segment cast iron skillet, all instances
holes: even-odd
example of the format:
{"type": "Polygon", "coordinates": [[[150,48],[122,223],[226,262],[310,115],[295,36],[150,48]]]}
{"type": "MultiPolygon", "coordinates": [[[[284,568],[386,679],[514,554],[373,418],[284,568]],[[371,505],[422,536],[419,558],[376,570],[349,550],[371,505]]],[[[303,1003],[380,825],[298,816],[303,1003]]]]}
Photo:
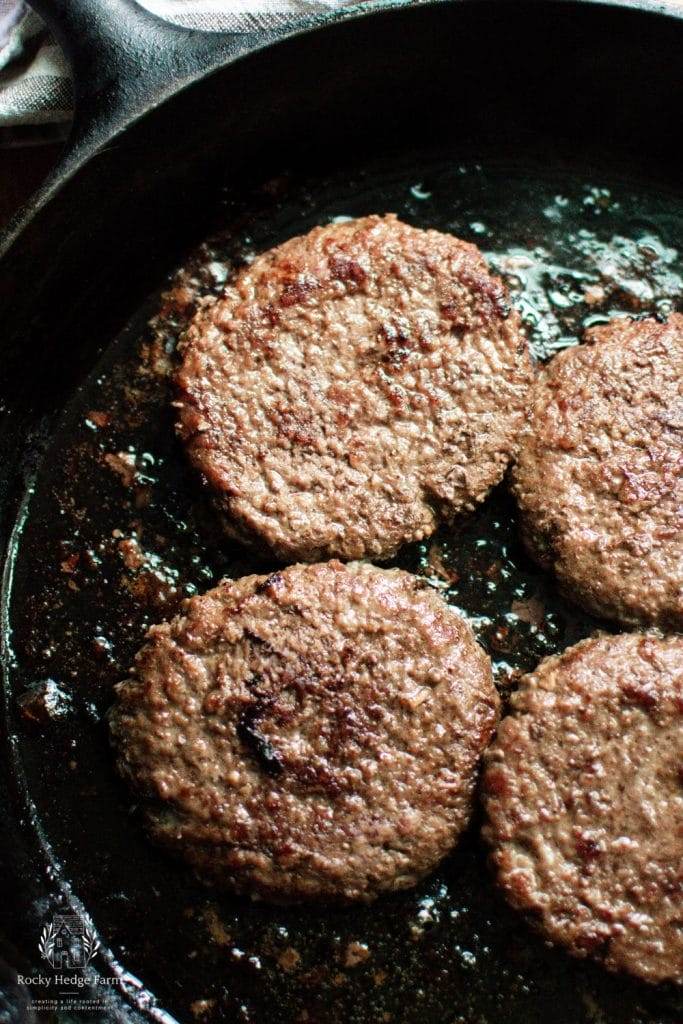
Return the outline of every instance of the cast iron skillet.
{"type": "MultiPolygon", "coordinates": [[[[7,1019],[28,1020],[27,998],[11,975],[38,971],[38,936],[57,910],[89,916],[102,942],[92,968],[119,985],[96,987],[103,1011],[76,1010],[76,1019],[293,1022],[579,1022],[675,1024],[683,1019],[680,993],[617,978],[546,947],[494,892],[477,836],[478,821],[450,859],[417,890],[362,908],[273,909],[213,893],[149,845],[112,768],[103,716],[148,624],[173,613],[183,596],[262,565],[217,536],[208,508],[173,439],[165,366],[187,311],[182,303],[219,288],[226,273],[253,252],[329,218],[392,209],[416,224],[432,224],[476,240],[510,282],[540,359],[576,339],[582,325],[616,313],[669,312],[683,293],[681,186],[676,134],[682,106],[683,19],[654,4],[462,2],[376,5],[324,18],[286,37],[205,35],[170,28],[123,0],[40,0],[74,63],[78,103],[73,134],[58,169],[6,235],[0,281],[2,530],[7,549],[2,608],[4,695],[2,806],[2,971],[7,1019]],[[159,298],[175,266],[187,266],[181,290],[159,298]]],[[[562,648],[601,625],[565,603],[519,549],[512,506],[502,486],[474,517],[401,554],[399,563],[424,576],[467,615],[493,659],[503,693],[545,654],[562,648]]]]}

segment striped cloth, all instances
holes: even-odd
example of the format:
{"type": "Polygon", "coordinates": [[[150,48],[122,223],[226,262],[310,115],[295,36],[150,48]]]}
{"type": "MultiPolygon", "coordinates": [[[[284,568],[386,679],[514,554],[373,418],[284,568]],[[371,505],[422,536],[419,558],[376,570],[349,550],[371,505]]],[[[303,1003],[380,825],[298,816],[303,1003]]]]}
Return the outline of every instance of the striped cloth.
{"type": "MultiPolygon", "coordinates": [[[[54,137],[54,126],[67,125],[71,115],[72,92],[68,66],[60,49],[50,37],[42,22],[23,0],[0,0],[0,129],[15,126],[43,126],[48,134],[54,137]]],[[[280,26],[284,27],[307,15],[351,4],[355,0],[140,0],[141,4],[159,16],[187,27],[238,32],[260,31],[280,26]]]]}

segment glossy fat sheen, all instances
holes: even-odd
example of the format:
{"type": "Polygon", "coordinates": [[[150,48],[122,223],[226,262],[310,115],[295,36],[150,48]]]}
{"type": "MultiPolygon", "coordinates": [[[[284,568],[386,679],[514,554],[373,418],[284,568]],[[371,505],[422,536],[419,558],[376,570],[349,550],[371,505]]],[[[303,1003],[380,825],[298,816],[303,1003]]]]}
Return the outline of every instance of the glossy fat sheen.
{"type": "Polygon", "coordinates": [[[596,614],[630,624],[641,623],[683,630],[683,315],[672,315],[665,325],[654,320],[633,321],[620,319],[587,332],[584,344],[557,354],[537,381],[533,394],[532,407],[513,477],[514,489],[522,514],[525,539],[530,552],[545,568],[553,568],[563,589],[579,603],[596,614]]]}
{"type": "Polygon", "coordinates": [[[489,660],[476,643],[470,628],[437,594],[403,571],[334,563],[293,566],[269,577],[248,576],[187,601],[184,616],[152,628],[137,658],[132,679],[120,684],[110,723],[120,771],[150,803],[149,820],[153,837],[185,858],[211,881],[278,901],[313,899],[369,900],[381,892],[406,888],[428,873],[451,848],[468,820],[479,759],[494,730],[498,706],[489,660]]]}
{"type": "Polygon", "coordinates": [[[478,248],[442,233],[414,229],[389,214],[320,227],[260,256],[215,300],[200,310],[184,338],[182,367],[177,375],[179,429],[192,461],[217,494],[228,531],[244,540],[265,542],[284,561],[391,556],[402,544],[429,536],[440,520],[474,507],[501,478],[517,444],[533,370],[517,312],[510,310],[502,281],[490,275],[478,248]]]}
{"type": "Polygon", "coordinates": [[[625,970],[650,982],[683,980],[683,638],[637,634],[591,638],[542,663],[535,673],[525,678],[513,700],[513,713],[503,721],[485,760],[484,797],[488,820],[483,833],[493,849],[492,859],[499,880],[511,904],[529,913],[545,935],[578,956],[592,955],[613,970],[625,970]]]}

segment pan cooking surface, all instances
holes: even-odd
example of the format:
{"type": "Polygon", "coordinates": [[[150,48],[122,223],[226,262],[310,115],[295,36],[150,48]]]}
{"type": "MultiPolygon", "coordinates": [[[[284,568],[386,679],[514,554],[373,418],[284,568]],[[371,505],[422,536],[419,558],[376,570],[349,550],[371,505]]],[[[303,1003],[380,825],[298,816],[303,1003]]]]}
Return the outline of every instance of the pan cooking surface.
{"type": "MultiPolygon", "coordinates": [[[[148,626],[175,613],[183,597],[207,589],[221,578],[270,568],[218,533],[213,515],[174,438],[167,372],[178,331],[195,296],[219,289],[232,268],[266,247],[334,217],[391,211],[419,226],[434,226],[477,242],[511,287],[539,359],[575,341],[581,326],[602,321],[613,313],[670,312],[683,291],[683,263],[674,247],[683,227],[676,197],[619,180],[605,171],[566,168],[549,175],[538,167],[424,158],[316,181],[276,178],[242,201],[228,201],[216,211],[216,229],[224,234],[192,257],[163,300],[156,295],[105,353],[48,435],[52,438],[17,532],[10,612],[14,656],[13,702],[20,780],[33,806],[51,877],[86,906],[103,940],[99,966],[123,965],[180,1021],[230,1021],[485,1024],[592,1021],[596,1024],[681,1024],[683,996],[666,987],[651,988],[548,949],[494,891],[478,836],[478,820],[439,871],[413,891],[350,909],[270,907],[212,892],[147,842],[128,793],[114,775],[104,716],[116,681],[124,676],[148,626]]],[[[552,580],[534,568],[518,543],[513,506],[502,485],[478,512],[430,541],[405,549],[396,563],[424,576],[467,616],[495,665],[497,681],[504,695],[542,658],[605,626],[558,598],[552,580]]]]}

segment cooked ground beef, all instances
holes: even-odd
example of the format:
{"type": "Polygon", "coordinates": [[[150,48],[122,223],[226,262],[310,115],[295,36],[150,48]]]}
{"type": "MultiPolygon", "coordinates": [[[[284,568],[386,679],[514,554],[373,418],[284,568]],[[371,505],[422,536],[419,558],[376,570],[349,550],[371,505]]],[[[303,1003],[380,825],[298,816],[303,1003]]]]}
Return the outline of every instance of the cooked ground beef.
{"type": "Polygon", "coordinates": [[[147,803],[147,816],[153,837],[195,866],[204,879],[279,902],[311,899],[370,900],[382,892],[410,887],[449,851],[468,821],[480,755],[495,729],[498,703],[489,662],[465,621],[435,593],[407,572],[334,562],[294,566],[268,577],[248,576],[187,601],[183,616],[151,629],[129,680],[120,684],[110,723],[120,771],[147,803]]]}
{"type": "Polygon", "coordinates": [[[177,375],[179,430],[191,459],[215,494],[229,533],[249,542],[264,543],[284,561],[391,556],[403,543],[427,537],[439,523],[475,506],[501,478],[516,446],[533,371],[518,314],[510,308],[504,284],[490,274],[478,248],[450,236],[407,226],[393,216],[373,217],[321,227],[265,253],[240,272],[219,300],[203,305],[185,335],[182,365],[177,375]]]}
{"type": "Polygon", "coordinates": [[[485,757],[484,797],[488,820],[484,829],[499,882],[511,904],[527,912],[546,936],[575,955],[595,957],[611,970],[624,970],[651,982],[670,980],[683,984],[683,637],[636,634],[591,638],[542,663],[534,673],[524,679],[513,701],[513,713],[502,722],[496,740],[485,757]]]}
{"type": "Polygon", "coordinates": [[[641,623],[683,629],[683,315],[672,315],[668,321],[618,319],[587,332],[584,344],[557,354],[537,381],[513,479],[527,547],[542,566],[553,569],[564,592],[595,614],[627,623],[641,623]]]}

